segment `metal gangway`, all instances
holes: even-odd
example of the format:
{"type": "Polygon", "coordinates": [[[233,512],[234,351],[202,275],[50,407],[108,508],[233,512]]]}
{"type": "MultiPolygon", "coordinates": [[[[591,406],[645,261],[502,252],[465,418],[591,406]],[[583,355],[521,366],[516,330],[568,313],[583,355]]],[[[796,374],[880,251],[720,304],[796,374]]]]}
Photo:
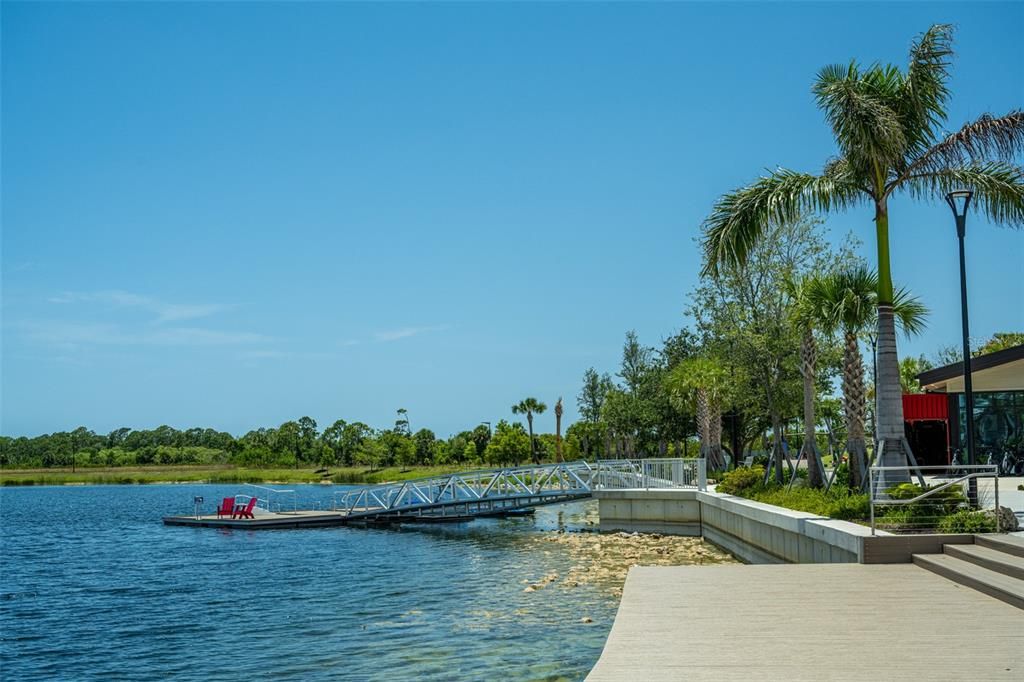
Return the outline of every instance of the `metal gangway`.
{"type": "Polygon", "coordinates": [[[352,520],[400,521],[412,517],[469,517],[498,516],[550,504],[574,501],[591,497],[594,491],[603,489],[682,488],[705,489],[706,461],[702,459],[660,458],[649,459],[600,460],[593,464],[584,461],[522,466],[457,473],[342,491],[335,494],[333,509],[352,520]]]}

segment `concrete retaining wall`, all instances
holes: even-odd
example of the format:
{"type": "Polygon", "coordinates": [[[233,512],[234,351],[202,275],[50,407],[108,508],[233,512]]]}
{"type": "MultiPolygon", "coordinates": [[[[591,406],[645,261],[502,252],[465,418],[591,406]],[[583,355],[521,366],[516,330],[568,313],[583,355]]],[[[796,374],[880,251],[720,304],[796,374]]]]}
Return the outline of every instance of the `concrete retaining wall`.
{"type": "Polygon", "coordinates": [[[618,490],[597,492],[602,530],[618,530],[701,536],[750,563],[850,563],[863,561],[864,538],[870,538],[870,529],[854,523],[834,520],[723,494],[690,490],[618,490]]]}
{"type": "Polygon", "coordinates": [[[600,526],[602,531],[653,532],[676,535],[701,536],[701,507],[696,490],[612,490],[594,493],[599,502],[600,526]]]}

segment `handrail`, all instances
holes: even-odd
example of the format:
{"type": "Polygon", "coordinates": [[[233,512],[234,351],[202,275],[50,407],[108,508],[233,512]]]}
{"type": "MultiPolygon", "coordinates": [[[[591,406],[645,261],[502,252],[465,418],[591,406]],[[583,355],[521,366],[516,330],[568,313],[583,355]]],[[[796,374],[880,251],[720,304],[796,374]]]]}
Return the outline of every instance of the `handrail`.
{"type": "MultiPolygon", "coordinates": [[[[869,468],[868,486],[871,534],[876,534],[876,504],[881,503],[885,505],[911,505],[933,496],[942,491],[981,478],[992,478],[994,482],[994,500],[996,533],[1000,532],[999,493],[998,465],[954,465],[950,466],[913,467],[905,466],[873,466],[869,468]],[[973,470],[948,481],[922,491],[922,493],[912,498],[893,498],[886,493],[884,499],[876,488],[876,472],[897,471],[902,472],[921,471],[946,471],[955,476],[965,470],[973,470]]],[[[978,501],[968,499],[968,503],[977,505],[978,501]]]]}
{"type": "MultiPolygon", "coordinates": [[[[271,504],[270,493],[277,494],[291,494],[293,502],[293,511],[297,511],[297,498],[295,489],[276,489],[249,483],[245,483],[244,486],[260,490],[267,491],[268,494],[265,499],[265,506],[263,507],[268,513],[272,513],[271,504]]],[[[259,507],[259,497],[256,505],[259,507]]],[[[277,508],[281,509],[280,503],[277,508]]]]}
{"type": "Polygon", "coordinates": [[[541,465],[530,465],[446,474],[362,487],[335,492],[332,505],[334,509],[356,517],[396,513],[401,514],[434,509],[463,508],[467,514],[472,507],[479,513],[489,513],[495,504],[507,505],[517,503],[530,506],[590,496],[594,490],[608,488],[665,487],[703,487],[706,478],[702,460],[685,460],[681,458],[653,458],[649,460],[600,460],[594,465],[582,460],[541,465]]]}

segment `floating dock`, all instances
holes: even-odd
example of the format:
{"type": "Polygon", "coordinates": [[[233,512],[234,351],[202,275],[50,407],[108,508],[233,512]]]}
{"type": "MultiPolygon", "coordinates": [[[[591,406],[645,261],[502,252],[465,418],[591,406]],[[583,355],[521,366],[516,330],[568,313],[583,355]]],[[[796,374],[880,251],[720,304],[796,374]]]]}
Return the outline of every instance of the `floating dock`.
{"type": "Polygon", "coordinates": [[[172,516],[163,518],[164,525],[222,528],[251,529],[275,529],[338,526],[347,525],[349,521],[344,513],[332,511],[293,511],[255,514],[254,518],[232,518],[228,516],[206,515],[172,516]]]}
{"type": "Polygon", "coordinates": [[[354,525],[365,525],[378,526],[383,525],[427,523],[462,523],[474,520],[477,516],[429,514],[418,515],[410,514],[403,515],[397,514],[379,515],[370,517],[362,516],[352,518],[344,511],[322,511],[301,510],[267,513],[256,513],[253,519],[211,515],[186,515],[163,517],[164,525],[257,530],[308,528],[354,525]]]}
{"type": "Polygon", "coordinates": [[[322,511],[308,510],[256,513],[252,519],[212,515],[186,515],[163,517],[164,525],[221,528],[230,528],[254,530],[261,529],[286,529],[343,526],[347,525],[370,526],[409,524],[464,523],[480,518],[518,518],[533,515],[534,509],[507,509],[469,515],[463,514],[382,514],[369,517],[362,515],[350,519],[348,512],[330,510],[322,511]]]}

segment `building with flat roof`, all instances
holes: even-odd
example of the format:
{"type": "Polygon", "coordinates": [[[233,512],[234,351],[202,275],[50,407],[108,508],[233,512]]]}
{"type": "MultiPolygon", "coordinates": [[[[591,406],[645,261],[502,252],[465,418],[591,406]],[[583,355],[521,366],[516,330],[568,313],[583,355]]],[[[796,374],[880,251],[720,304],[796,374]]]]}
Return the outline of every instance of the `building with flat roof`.
{"type": "MultiPolygon", "coordinates": [[[[976,452],[980,462],[986,462],[990,453],[994,464],[999,462],[1007,449],[1024,450],[1024,344],[970,359],[973,394],[976,452]]],[[[904,415],[911,444],[928,464],[940,464],[942,459],[951,460],[953,451],[966,449],[965,407],[963,363],[956,363],[922,372],[917,377],[925,394],[904,395],[904,415]]]]}

